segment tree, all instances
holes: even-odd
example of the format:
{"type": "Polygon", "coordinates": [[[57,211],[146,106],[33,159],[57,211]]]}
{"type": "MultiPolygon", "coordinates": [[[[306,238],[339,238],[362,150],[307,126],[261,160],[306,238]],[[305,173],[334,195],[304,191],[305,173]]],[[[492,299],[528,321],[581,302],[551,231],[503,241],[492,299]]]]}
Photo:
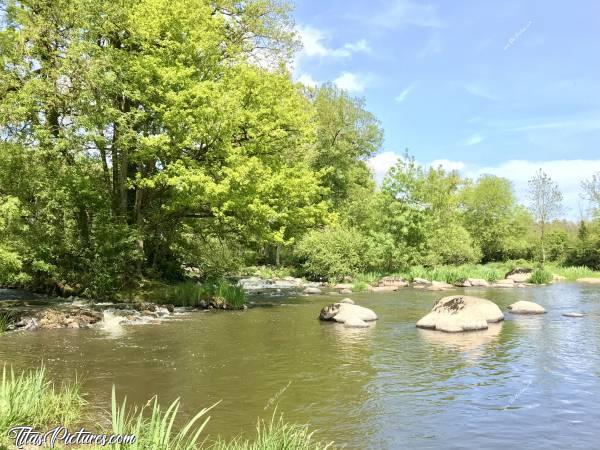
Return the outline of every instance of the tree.
{"type": "Polygon", "coordinates": [[[529,208],[537,223],[540,231],[540,239],[542,258],[542,263],[544,263],[546,258],[545,247],[545,233],[546,225],[562,211],[562,195],[557,184],[543,171],[539,169],[535,176],[530,179],[528,183],[529,188],[528,193],[530,203],[529,208]]]}
{"type": "Polygon", "coordinates": [[[509,180],[491,175],[483,175],[474,183],[466,185],[461,194],[461,200],[463,211],[463,220],[465,226],[482,251],[484,262],[499,260],[506,256],[506,241],[515,231],[511,224],[516,212],[516,203],[509,180]]]}
{"type": "Polygon", "coordinates": [[[600,172],[596,172],[590,179],[582,181],[582,187],[584,192],[584,196],[592,205],[593,210],[594,214],[600,217],[600,172]]]}

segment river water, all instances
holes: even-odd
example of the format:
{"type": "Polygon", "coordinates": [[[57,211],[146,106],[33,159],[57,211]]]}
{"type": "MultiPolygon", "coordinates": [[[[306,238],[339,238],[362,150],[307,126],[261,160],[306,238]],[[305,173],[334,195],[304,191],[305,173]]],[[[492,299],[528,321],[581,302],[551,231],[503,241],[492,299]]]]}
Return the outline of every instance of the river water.
{"type": "MultiPolygon", "coordinates": [[[[0,336],[0,364],[8,363],[17,368],[38,367],[42,360],[55,380],[79,378],[95,414],[108,410],[112,385],[131,402],[142,405],[155,393],[163,405],[181,396],[184,414],[191,414],[220,400],[207,427],[209,435],[229,437],[253,431],[258,417],[271,418],[275,405],[288,421],[310,424],[319,439],[352,449],[600,449],[600,287],[563,283],[550,286],[518,289],[467,289],[468,294],[489,298],[503,309],[516,300],[532,300],[549,310],[544,316],[513,316],[483,332],[451,334],[415,329],[415,322],[429,311],[441,294],[408,288],[396,293],[354,294],[353,300],[376,311],[381,319],[369,329],[350,329],[316,320],[321,307],[335,299],[332,295],[271,299],[277,305],[236,312],[204,312],[181,316],[161,324],[102,330],[49,330],[0,336]],[[582,318],[563,318],[562,312],[581,311],[589,314],[582,318]]],[[[459,288],[449,294],[466,292],[459,288]]]]}

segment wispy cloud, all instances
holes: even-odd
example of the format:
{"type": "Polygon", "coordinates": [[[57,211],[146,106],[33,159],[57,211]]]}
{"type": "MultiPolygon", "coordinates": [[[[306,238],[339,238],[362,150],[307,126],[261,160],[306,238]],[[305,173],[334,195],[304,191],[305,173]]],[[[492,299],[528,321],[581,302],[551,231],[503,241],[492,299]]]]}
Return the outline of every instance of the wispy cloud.
{"type": "Polygon", "coordinates": [[[495,93],[490,90],[485,86],[478,83],[469,83],[464,86],[465,90],[472,95],[489,100],[494,101],[499,101],[501,98],[495,93]]]}
{"type": "Polygon", "coordinates": [[[351,93],[359,93],[363,92],[367,84],[367,80],[366,77],[360,74],[349,72],[343,72],[334,80],[334,84],[341,89],[343,89],[351,93]]]}
{"type": "Polygon", "coordinates": [[[479,144],[485,140],[484,136],[478,133],[475,133],[468,137],[467,137],[463,143],[464,145],[469,146],[475,145],[479,144]]]}
{"type": "Polygon", "coordinates": [[[396,97],[395,96],[395,101],[401,103],[405,101],[408,96],[413,90],[415,86],[415,83],[413,83],[407,87],[396,97]]]}
{"type": "Polygon", "coordinates": [[[598,118],[593,118],[572,120],[544,121],[516,127],[512,131],[522,131],[545,130],[562,130],[585,131],[600,130],[600,117],[598,118]]]}
{"type": "Polygon", "coordinates": [[[369,22],[376,26],[384,28],[393,29],[405,26],[413,26],[427,28],[438,28],[442,26],[442,22],[439,17],[436,9],[434,5],[424,3],[410,0],[397,0],[388,2],[385,7],[381,9],[379,13],[369,17],[369,22]]]}

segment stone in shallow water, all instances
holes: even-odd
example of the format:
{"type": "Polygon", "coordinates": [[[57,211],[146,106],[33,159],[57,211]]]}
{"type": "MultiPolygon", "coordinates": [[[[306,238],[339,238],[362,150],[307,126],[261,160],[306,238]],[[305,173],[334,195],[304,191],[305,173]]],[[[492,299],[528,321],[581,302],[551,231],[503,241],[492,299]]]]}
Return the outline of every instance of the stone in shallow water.
{"type": "Polygon", "coordinates": [[[504,315],[498,306],[492,302],[488,300],[476,297],[466,296],[450,296],[438,300],[430,313],[429,313],[417,322],[417,327],[448,332],[457,332],[488,329],[488,323],[498,322],[504,319],[504,315]]]}
{"type": "Polygon", "coordinates": [[[370,321],[377,320],[377,315],[370,309],[356,305],[347,303],[336,303],[325,306],[321,311],[319,318],[321,320],[335,321],[340,323],[344,323],[352,318],[356,318],[365,321],[370,321]]]}
{"type": "Polygon", "coordinates": [[[547,311],[540,305],[536,303],[528,301],[519,301],[508,306],[508,308],[513,314],[543,314],[547,311]]]}
{"type": "Polygon", "coordinates": [[[360,319],[355,317],[351,317],[350,319],[346,320],[347,321],[343,323],[346,328],[368,328],[369,324],[366,322],[360,319]]]}
{"type": "Polygon", "coordinates": [[[320,289],[316,287],[308,287],[302,292],[306,294],[317,295],[322,293],[321,289],[320,289]]]}
{"type": "Polygon", "coordinates": [[[349,304],[355,304],[355,302],[351,299],[349,298],[345,298],[343,299],[338,303],[349,304]]]}
{"type": "Polygon", "coordinates": [[[569,312],[561,314],[566,317],[577,318],[584,317],[587,315],[584,313],[572,312],[569,312]]]}

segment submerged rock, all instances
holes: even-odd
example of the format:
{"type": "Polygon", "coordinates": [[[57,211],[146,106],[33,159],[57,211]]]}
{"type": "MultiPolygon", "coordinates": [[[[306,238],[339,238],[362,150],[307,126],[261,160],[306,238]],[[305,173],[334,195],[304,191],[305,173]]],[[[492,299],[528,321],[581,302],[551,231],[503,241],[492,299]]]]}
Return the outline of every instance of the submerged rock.
{"type": "Polygon", "coordinates": [[[468,278],[467,280],[473,288],[474,287],[488,287],[490,284],[487,280],[483,279],[473,278],[468,278]]]}
{"type": "Polygon", "coordinates": [[[319,317],[320,320],[329,321],[334,321],[340,323],[344,323],[351,319],[358,319],[365,322],[377,320],[378,318],[376,314],[370,309],[353,304],[347,303],[335,303],[326,306],[321,311],[319,317]]]}
{"type": "Polygon", "coordinates": [[[353,304],[354,306],[355,302],[352,299],[348,298],[346,298],[342,299],[339,303],[346,304],[353,304]]]}
{"type": "Polygon", "coordinates": [[[584,317],[587,315],[584,313],[572,312],[562,313],[563,316],[573,318],[579,318],[584,317]]]}
{"type": "Polygon", "coordinates": [[[536,303],[528,301],[519,301],[508,306],[508,308],[513,314],[543,314],[547,311],[540,305],[536,303]]]}
{"type": "Polygon", "coordinates": [[[372,286],[368,285],[368,291],[371,292],[392,292],[400,290],[398,286],[391,285],[387,286],[372,286]]]}
{"type": "Polygon", "coordinates": [[[510,288],[515,287],[515,281],[512,279],[502,279],[504,280],[499,280],[495,282],[492,286],[495,287],[506,288],[510,288]]]}
{"type": "Polygon", "coordinates": [[[340,289],[340,294],[347,295],[351,294],[354,292],[350,289],[342,289],[341,291],[340,289]]]}
{"type": "Polygon", "coordinates": [[[504,320],[504,315],[498,306],[494,303],[488,300],[476,297],[464,296],[450,296],[441,299],[436,302],[431,312],[418,321],[416,326],[420,328],[433,329],[440,331],[451,332],[458,332],[488,329],[488,323],[498,322],[504,320]]]}
{"type": "Polygon", "coordinates": [[[303,293],[306,294],[313,295],[317,295],[322,293],[321,289],[320,289],[316,287],[308,287],[304,289],[303,293]]]}

